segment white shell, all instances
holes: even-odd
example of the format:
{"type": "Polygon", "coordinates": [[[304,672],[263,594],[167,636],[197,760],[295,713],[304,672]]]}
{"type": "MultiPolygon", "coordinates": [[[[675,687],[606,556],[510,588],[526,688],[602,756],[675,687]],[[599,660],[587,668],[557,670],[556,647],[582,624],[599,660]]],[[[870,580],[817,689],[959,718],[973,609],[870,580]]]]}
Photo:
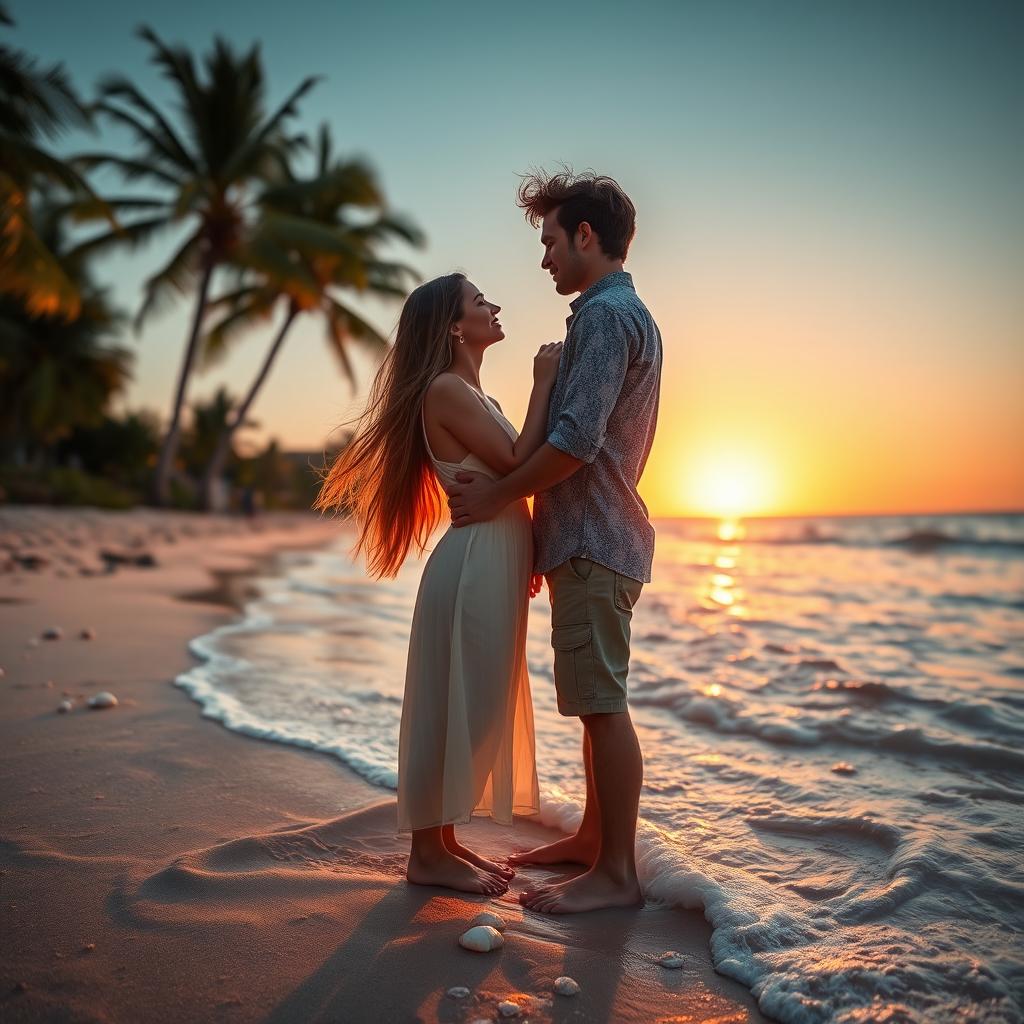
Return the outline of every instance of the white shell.
{"type": "Polygon", "coordinates": [[[511,1017],[518,1016],[521,1011],[521,1007],[515,1003],[507,1000],[499,1003],[497,1008],[500,1014],[504,1017],[511,1017]]]}
{"type": "Polygon", "coordinates": [[[553,986],[555,993],[564,996],[574,996],[580,993],[581,989],[579,984],[573,979],[567,976],[561,976],[556,978],[553,986]]]}
{"type": "Polygon", "coordinates": [[[63,629],[58,626],[46,628],[42,635],[42,638],[48,640],[55,640],[63,638],[63,629]]]}
{"type": "Polygon", "coordinates": [[[446,995],[452,998],[459,999],[467,997],[470,993],[470,989],[464,986],[455,986],[448,989],[446,995]]]}
{"type": "Polygon", "coordinates": [[[88,703],[89,707],[94,708],[105,708],[117,706],[118,702],[117,697],[108,691],[103,691],[89,698],[88,703]]]}
{"type": "Polygon", "coordinates": [[[665,968],[674,969],[682,967],[685,961],[682,955],[675,951],[669,951],[662,954],[658,959],[658,963],[665,968]]]}
{"type": "Polygon", "coordinates": [[[69,712],[73,709],[73,705],[71,701],[65,699],[59,703],[57,710],[62,713],[69,712]]]}
{"type": "Polygon", "coordinates": [[[477,914],[471,921],[469,926],[489,926],[500,932],[504,932],[507,926],[505,921],[499,916],[492,912],[487,911],[477,914]]]}
{"type": "Polygon", "coordinates": [[[459,937],[459,944],[464,948],[479,952],[487,952],[501,947],[504,943],[501,933],[491,926],[477,926],[469,929],[459,937]]]}

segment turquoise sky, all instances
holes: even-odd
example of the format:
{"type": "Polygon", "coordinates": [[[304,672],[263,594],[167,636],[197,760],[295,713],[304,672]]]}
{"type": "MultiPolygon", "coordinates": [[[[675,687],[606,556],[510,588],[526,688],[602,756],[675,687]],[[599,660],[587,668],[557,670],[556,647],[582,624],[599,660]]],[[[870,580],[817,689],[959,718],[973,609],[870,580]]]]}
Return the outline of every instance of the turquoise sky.
{"type": "MultiPolygon", "coordinates": [[[[539,343],[562,336],[566,306],[538,266],[541,246],[513,202],[517,171],[562,160],[618,177],[639,207],[638,233],[628,265],[666,340],[665,416],[653,461],[655,502],[664,512],[694,510],[687,469],[714,447],[772,443],[755,456],[776,469],[776,506],[805,511],[866,508],[1024,507],[1024,419],[1016,396],[1024,379],[1021,283],[1024,279],[1024,5],[962,2],[530,4],[285,4],[149,2],[126,20],[124,5],[105,2],[28,4],[14,0],[12,43],[49,61],[63,60],[84,93],[109,69],[127,73],[154,97],[168,97],[132,30],[141,18],[167,40],[204,51],[217,32],[241,49],[259,40],[276,100],[308,73],[326,76],[304,103],[304,127],[330,121],[339,151],[372,158],[395,208],[415,216],[431,243],[409,259],[426,277],[462,268],[503,308],[508,339],[485,360],[483,381],[515,420],[525,411],[532,355],[539,343]],[[962,424],[963,459],[982,449],[984,468],[959,477],[948,468],[952,426],[962,424]],[[855,442],[889,449],[884,471],[855,442]],[[828,470],[829,450],[840,453],[848,473],[828,470]]],[[[314,324],[297,329],[253,414],[288,447],[319,448],[349,406],[348,393],[314,324]]],[[[187,301],[130,340],[140,354],[128,403],[168,410],[186,328],[187,301]]],[[[237,395],[250,382],[270,327],[191,388],[202,397],[224,381],[237,395]]],[[[126,307],[136,306],[140,282],[171,244],[99,267],[126,307]]],[[[395,306],[369,306],[369,314],[387,331],[398,317],[395,306]]],[[[75,137],[61,148],[95,148],[97,140],[75,137]]]]}

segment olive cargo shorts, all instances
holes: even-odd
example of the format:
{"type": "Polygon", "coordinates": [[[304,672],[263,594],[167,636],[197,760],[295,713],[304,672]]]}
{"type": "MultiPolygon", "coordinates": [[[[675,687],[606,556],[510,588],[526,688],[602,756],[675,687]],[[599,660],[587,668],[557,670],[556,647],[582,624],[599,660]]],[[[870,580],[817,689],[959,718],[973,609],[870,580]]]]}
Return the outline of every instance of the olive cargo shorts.
{"type": "Polygon", "coordinates": [[[620,712],[627,709],[627,680],[630,650],[630,624],[633,606],[639,598],[643,584],[588,558],[572,557],[546,574],[552,613],[552,646],[554,650],[554,674],[558,711],[565,716],[620,712]]]}

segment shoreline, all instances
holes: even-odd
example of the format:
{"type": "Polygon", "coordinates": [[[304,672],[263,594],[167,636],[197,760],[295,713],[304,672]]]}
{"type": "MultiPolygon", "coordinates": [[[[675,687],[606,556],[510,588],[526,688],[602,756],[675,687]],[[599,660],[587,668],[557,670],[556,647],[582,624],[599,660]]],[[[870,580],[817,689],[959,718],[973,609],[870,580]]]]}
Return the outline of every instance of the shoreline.
{"type": "MultiPolygon", "coordinates": [[[[515,890],[550,873],[521,870],[503,901],[408,885],[403,878],[407,848],[391,834],[395,796],[364,781],[340,761],[299,747],[243,735],[201,715],[202,708],[173,680],[197,662],[187,642],[238,617],[252,575],[272,572],[280,550],[323,547],[339,538],[342,523],[283,513],[248,535],[229,517],[213,517],[214,535],[197,534],[153,547],[155,568],[124,567],[98,577],[25,570],[0,575],[0,606],[3,610],[0,745],[5,801],[0,843],[7,950],[0,971],[0,1007],[9,1021],[312,1021],[464,1021],[495,1018],[498,1000],[513,1000],[530,1021],[765,1021],[746,988],[712,971],[708,927],[700,912],[661,907],[550,917],[526,912],[514,899],[515,890]],[[487,955],[460,950],[456,939],[472,915],[489,907],[508,921],[505,948],[487,955]],[[573,999],[551,995],[552,980],[563,973],[573,975],[584,991],[573,999]],[[89,711],[81,699],[102,688],[118,695],[117,708],[89,711]],[[684,954],[684,968],[667,972],[654,958],[669,948],[684,954]],[[64,628],[63,639],[26,643],[55,624],[64,628]],[[463,1000],[444,994],[455,984],[471,988],[463,1000]],[[70,714],[55,711],[63,696],[75,699],[70,714]],[[97,631],[94,640],[77,638],[85,627],[97,631]]],[[[511,832],[479,817],[459,834],[486,855],[550,840],[559,833],[519,817],[511,832]]],[[[42,517],[75,533],[88,519],[75,510],[50,510],[42,517]]],[[[172,518],[149,512],[119,522],[163,531],[172,518]]],[[[2,509],[0,524],[9,533],[12,509],[2,509]]]]}

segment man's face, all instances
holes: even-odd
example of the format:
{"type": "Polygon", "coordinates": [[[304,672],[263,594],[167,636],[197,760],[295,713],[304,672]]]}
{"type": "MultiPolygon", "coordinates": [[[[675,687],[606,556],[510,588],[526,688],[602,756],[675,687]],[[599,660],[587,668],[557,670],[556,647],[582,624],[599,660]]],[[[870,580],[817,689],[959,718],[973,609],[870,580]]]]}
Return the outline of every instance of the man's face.
{"type": "Polygon", "coordinates": [[[557,220],[557,207],[543,217],[541,232],[541,243],[544,247],[544,254],[541,265],[553,278],[557,293],[564,295],[570,295],[580,290],[578,283],[584,278],[585,272],[582,254],[571,245],[571,240],[557,220]]]}

